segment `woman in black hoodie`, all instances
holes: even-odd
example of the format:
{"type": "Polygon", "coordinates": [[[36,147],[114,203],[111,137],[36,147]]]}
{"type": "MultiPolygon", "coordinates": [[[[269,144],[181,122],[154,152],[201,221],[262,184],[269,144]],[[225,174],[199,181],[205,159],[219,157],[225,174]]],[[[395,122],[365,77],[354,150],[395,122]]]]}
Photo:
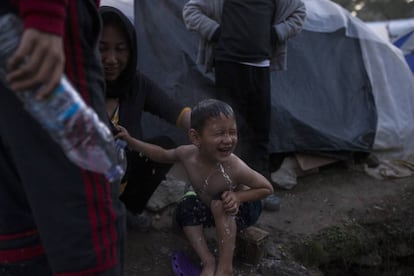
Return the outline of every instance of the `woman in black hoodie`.
{"type": "MultiPolygon", "coordinates": [[[[142,139],[142,132],[141,118],[144,110],[182,128],[188,129],[190,122],[190,108],[181,105],[172,99],[152,81],[137,70],[137,50],[136,33],[134,27],[128,18],[120,11],[114,7],[104,6],[99,9],[103,23],[103,30],[99,46],[106,80],[106,106],[107,112],[113,123],[121,125],[126,128],[133,137],[142,139]]],[[[171,165],[156,163],[134,152],[127,152],[128,167],[120,197],[125,204],[128,210],[127,222],[130,227],[141,230],[146,230],[151,224],[149,217],[142,214],[149,199],[159,184],[163,180],[171,165]]],[[[163,136],[152,138],[150,142],[169,148],[176,146],[169,137],[163,136]]]]}

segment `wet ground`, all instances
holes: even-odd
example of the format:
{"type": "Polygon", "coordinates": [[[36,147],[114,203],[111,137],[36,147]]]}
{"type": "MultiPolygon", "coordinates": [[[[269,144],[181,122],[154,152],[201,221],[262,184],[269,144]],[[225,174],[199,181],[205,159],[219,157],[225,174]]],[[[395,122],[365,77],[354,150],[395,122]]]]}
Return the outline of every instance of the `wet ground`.
{"type": "MultiPolygon", "coordinates": [[[[299,184],[289,191],[283,190],[276,190],[277,195],[281,197],[281,207],[279,212],[264,212],[256,226],[270,233],[267,244],[265,256],[258,265],[250,265],[242,263],[239,259],[235,259],[235,275],[340,275],[338,271],[345,271],[337,264],[339,269],[335,270],[335,262],[343,263],[345,257],[341,256],[337,259],[323,255],[321,260],[317,259],[312,262],[296,253],[299,245],[309,239],[322,233],[327,229],[345,229],[350,225],[357,225],[382,227],[374,230],[370,229],[366,233],[373,236],[385,229],[397,227],[401,232],[398,237],[407,232],[407,239],[411,239],[411,244],[401,245],[406,247],[403,255],[408,261],[407,269],[398,272],[394,270],[386,271],[373,261],[364,267],[373,267],[380,272],[375,275],[414,275],[409,260],[413,258],[411,245],[414,239],[414,217],[413,213],[414,201],[414,177],[398,179],[378,180],[367,175],[356,167],[350,167],[343,165],[335,165],[322,169],[320,172],[297,179],[299,184]]],[[[156,275],[165,276],[174,275],[171,266],[170,257],[175,250],[185,251],[197,263],[196,257],[182,233],[173,228],[171,222],[173,205],[158,213],[153,213],[154,222],[153,228],[149,233],[129,232],[127,239],[126,276],[156,275]]],[[[365,274],[362,269],[342,275],[374,275],[370,270],[365,274]]],[[[212,230],[208,230],[209,243],[214,251],[215,242],[212,230]]],[[[329,230],[328,238],[333,235],[329,230]]],[[[379,247],[375,252],[380,255],[379,247]]],[[[342,237],[342,232],[336,236],[342,237]]],[[[325,248],[323,252],[330,251],[325,248]]]]}

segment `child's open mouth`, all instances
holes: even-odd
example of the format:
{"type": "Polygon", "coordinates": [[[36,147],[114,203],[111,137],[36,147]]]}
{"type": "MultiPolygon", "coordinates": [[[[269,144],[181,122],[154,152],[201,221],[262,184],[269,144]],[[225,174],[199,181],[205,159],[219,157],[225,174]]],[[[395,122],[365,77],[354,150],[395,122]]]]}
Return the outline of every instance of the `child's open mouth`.
{"type": "Polygon", "coordinates": [[[231,153],[232,151],[232,147],[222,147],[217,150],[223,153],[231,153]]]}

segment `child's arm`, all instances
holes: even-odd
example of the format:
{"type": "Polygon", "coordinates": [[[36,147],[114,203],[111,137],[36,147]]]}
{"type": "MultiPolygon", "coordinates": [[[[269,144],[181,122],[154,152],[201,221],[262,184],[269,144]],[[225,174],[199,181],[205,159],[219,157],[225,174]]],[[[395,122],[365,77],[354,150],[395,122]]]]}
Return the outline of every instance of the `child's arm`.
{"type": "Polygon", "coordinates": [[[156,162],[165,163],[173,163],[179,161],[176,149],[171,149],[167,150],[157,145],[151,144],[134,138],[130,136],[127,130],[123,127],[118,125],[116,127],[119,132],[116,134],[115,138],[120,138],[126,141],[130,149],[136,151],[140,152],[147,157],[156,162]]]}
{"type": "Polygon", "coordinates": [[[249,167],[245,165],[246,168],[242,170],[240,176],[243,180],[242,184],[250,188],[244,189],[236,192],[238,198],[239,198],[240,202],[253,201],[262,199],[273,193],[273,187],[269,181],[262,175],[249,167]]]}
{"type": "Polygon", "coordinates": [[[241,203],[249,201],[254,201],[262,199],[273,193],[273,187],[269,181],[265,177],[249,167],[242,161],[237,157],[236,158],[235,174],[233,176],[235,181],[240,185],[245,186],[246,189],[244,189],[233,191],[229,191],[223,192],[222,197],[223,205],[227,213],[232,213],[237,212],[238,208],[241,203]]]}

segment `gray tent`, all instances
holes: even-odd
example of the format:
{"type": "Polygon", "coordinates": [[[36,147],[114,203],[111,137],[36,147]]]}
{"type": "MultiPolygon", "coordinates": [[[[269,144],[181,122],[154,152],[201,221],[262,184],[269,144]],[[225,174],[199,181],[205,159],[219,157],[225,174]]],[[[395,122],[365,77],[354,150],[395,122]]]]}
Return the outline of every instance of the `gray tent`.
{"type": "MultiPolygon", "coordinates": [[[[414,80],[401,52],[389,42],[384,41],[363,23],[339,6],[328,0],[303,0],[307,8],[307,21],[301,34],[289,41],[288,48],[288,71],[272,72],[272,100],[271,151],[275,153],[304,152],[340,157],[357,152],[367,153],[374,152],[383,158],[403,158],[414,152],[414,80]]],[[[141,0],[135,2],[134,13],[134,20],[138,36],[139,68],[178,100],[191,106],[199,100],[213,95],[214,87],[213,75],[205,74],[203,68],[195,62],[198,43],[198,35],[185,29],[181,14],[182,8],[186,0],[141,0]]],[[[180,143],[188,142],[184,133],[148,115],[145,120],[146,135],[150,136],[168,132],[180,143]]],[[[112,4],[121,8],[119,1],[101,1],[105,4],[112,4]]],[[[132,7],[132,1],[122,1],[122,5],[132,7]]],[[[124,10],[132,16],[131,9],[124,10]]]]}

